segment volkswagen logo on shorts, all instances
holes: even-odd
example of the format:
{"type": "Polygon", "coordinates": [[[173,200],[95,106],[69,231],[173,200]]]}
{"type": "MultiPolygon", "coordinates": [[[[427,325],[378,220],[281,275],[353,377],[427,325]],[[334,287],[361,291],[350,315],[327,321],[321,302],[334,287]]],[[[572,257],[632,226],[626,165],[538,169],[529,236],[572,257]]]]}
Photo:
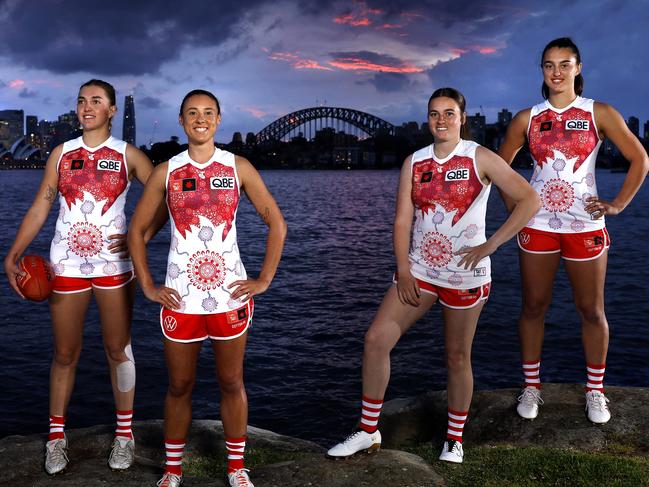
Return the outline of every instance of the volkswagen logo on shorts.
{"type": "Polygon", "coordinates": [[[177,326],[177,322],[175,318],[172,316],[166,316],[164,319],[164,326],[166,330],[171,332],[171,331],[175,330],[177,326]]]}
{"type": "Polygon", "coordinates": [[[529,234],[525,232],[520,232],[519,235],[519,239],[521,243],[521,244],[525,245],[529,243],[531,238],[530,234],[529,234]]]}

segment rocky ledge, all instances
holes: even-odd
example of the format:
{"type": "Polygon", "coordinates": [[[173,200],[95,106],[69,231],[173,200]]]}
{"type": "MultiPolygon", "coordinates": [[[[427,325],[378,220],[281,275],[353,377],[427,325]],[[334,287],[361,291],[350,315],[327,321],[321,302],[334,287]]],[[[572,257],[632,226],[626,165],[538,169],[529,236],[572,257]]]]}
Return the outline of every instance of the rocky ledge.
{"type": "MultiPolygon", "coordinates": [[[[398,449],[432,441],[437,448],[444,440],[446,420],[446,393],[438,390],[415,398],[393,400],[386,403],[381,421],[384,449],[373,455],[360,455],[348,460],[331,461],[324,458],[325,449],[311,442],[288,437],[253,427],[249,428],[249,447],[268,459],[264,465],[256,465],[250,477],[258,487],[320,486],[325,487],[389,486],[422,487],[445,485],[443,478],[422,458],[398,449]]],[[[611,400],[612,421],[602,426],[594,426],[585,418],[582,386],[569,384],[544,384],[543,395],[545,403],[538,418],[533,421],[522,420],[515,413],[517,389],[476,392],[465,432],[466,455],[470,455],[471,445],[547,446],[595,451],[605,450],[613,445],[623,444],[628,451],[644,455],[649,454],[649,389],[608,387],[607,395],[611,400]]],[[[154,486],[164,470],[162,421],[136,422],[137,452],[135,465],[126,472],[111,472],[105,464],[112,437],[113,426],[102,426],[68,431],[70,466],[62,473],[52,477],[45,474],[42,465],[44,435],[12,436],[0,440],[0,463],[3,473],[0,485],[25,486],[154,486]]],[[[194,421],[186,456],[189,463],[210,464],[209,459],[223,458],[223,430],[219,421],[194,421]]],[[[185,487],[226,485],[222,474],[210,475],[208,466],[203,474],[185,478],[185,487]]]]}

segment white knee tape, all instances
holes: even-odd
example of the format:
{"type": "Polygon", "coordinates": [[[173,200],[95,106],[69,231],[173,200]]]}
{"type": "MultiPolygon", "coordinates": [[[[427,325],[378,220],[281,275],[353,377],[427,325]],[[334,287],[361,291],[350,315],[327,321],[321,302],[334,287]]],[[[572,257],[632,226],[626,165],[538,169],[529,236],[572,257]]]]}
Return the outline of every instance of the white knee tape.
{"type": "Polygon", "coordinates": [[[135,386],[136,374],[131,344],[129,343],[124,350],[125,355],[127,356],[127,360],[121,363],[116,367],[117,385],[120,392],[128,392],[134,389],[135,386]]]}

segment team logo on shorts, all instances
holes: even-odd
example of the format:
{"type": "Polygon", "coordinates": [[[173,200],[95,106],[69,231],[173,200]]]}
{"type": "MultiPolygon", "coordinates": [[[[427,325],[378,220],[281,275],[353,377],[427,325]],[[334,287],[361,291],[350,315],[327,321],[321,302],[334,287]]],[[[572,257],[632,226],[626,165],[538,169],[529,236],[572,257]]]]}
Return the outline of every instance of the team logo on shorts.
{"type": "Polygon", "coordinates": [[[595,251],[604,245],[604,237],[597,235],[584,239],[584,247],[590,251],[595,251]]]}
{"type": "Polygon", "coordinates": [[[546,121],[541,123],[539,128],[539,132],[551,131],[552,129],[552,121],[546,121]]]}
{"type": "Polygon", "coordinates": [[[480,267],[474,269],[474,277],[481,277],[486,276],[486,267],[480,267]]]}
{"type": "Polygon", "coordinates": [[[175,330],[177,326],[177,320],[172,316],[165,316],[164,321],[163,319],[164,326],[167,331],[171,332],[175,330]]]}
{"type": "Polygon", "coordinates": [[[420,182],[423,183],[428,183],[432,181],[432,174],[434,174],[430,171],[422,173],[422,174],[420,182]]]}
{"type": "Polygon", "coordinates": [[[567,130],[571,130],[588,131],[590,127],[589,122],[588,120],[567,120],[565,123],[565,129],[567,130]]]}
{"type": "Polygon", "coordinates": [[[530,234],[529,234],[525,232],[520,232],[518,236],[519,238],[519,240],[522,245],[526,245],[530,242],[531,238],[530,234]]]}

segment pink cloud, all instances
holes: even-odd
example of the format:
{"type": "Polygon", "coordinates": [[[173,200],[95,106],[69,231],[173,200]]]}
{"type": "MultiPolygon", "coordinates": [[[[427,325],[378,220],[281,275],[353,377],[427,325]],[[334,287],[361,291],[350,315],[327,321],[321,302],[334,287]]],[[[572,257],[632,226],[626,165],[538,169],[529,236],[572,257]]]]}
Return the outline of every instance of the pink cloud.
{"type": "Polygon", "coordinates": [[[249,113],[254,117],[260,119],[261,119],[267,115],[267,113],[260,109],[256,107],[245,107],[244,110],[249,113]]]}
{"type": "Polygon", "coordinates": [[[281,52],[273,52],[269,57],[269,59],[277,61],[289,62],[294,69],[309,69],[318,70],[333,71],[333,69],[320,64],[316,61],[311,59],[301,58],[297,53],[281,52]]]}
{"type": "Polygon", "coordinates": [[[25,85],[25,81],[20,79],[16,79],[9,82],[9,87],[12,88],[19,88],[24,86],[25,85]]]}
{"type": "Polygon", "coordinates": [[[353,57],[348,57],[344,58],[339,58],[329,62],[329,64],[343,70],[361,71],[370,71],[392,73],[419,73],[424,71],[423,68],[407,64],[403,64],[399,66],[394,66],[372,62],[364,59],[353,57]]]}
{"type": "Polygon", "coordinates": [[[401,24],[396,24],[384,23],[378,28],[383,29],[398,29],[403,27],[403,25],[401,24]]]}
{"type": "Polygon", "coordinates": [[[353,7],[351,12],[345,13],[334,17],[333,20],[334,23],[349,25],[353,27],[366,27],[373,24],[373,20],[370,19],[371,16],[378,16],[384,14],[383,9],[374,8],[370,8],[364,0],[356,0],[352,2],[353,7]]]}

